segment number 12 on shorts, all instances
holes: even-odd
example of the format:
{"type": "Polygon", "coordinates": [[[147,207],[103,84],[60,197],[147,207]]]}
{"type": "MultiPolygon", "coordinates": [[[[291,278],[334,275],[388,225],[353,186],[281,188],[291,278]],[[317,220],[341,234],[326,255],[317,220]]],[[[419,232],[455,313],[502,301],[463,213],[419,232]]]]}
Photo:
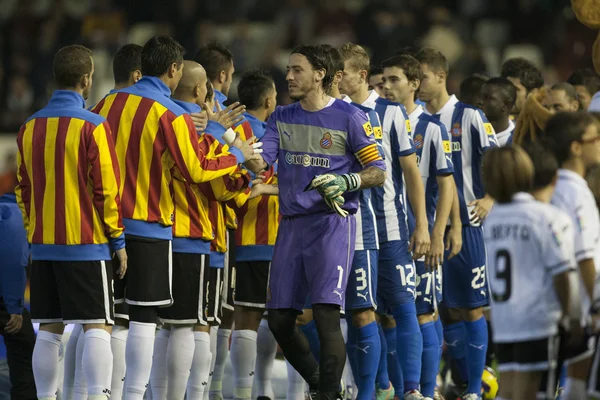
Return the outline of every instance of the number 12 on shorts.
{"type": "Polygon", "coordinates": [[[396,269],[399,271],[401,282],[402,287],[409,292],[416,298],[415,283],[415,268],[414,264],[407,264],[405,265],[396,265],[396,269]]]}

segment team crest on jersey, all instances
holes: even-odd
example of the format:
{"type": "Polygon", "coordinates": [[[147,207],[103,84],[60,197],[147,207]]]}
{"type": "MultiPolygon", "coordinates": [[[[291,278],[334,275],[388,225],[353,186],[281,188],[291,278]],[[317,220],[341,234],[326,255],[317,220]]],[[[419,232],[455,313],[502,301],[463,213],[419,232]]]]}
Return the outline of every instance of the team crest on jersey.
{"type": "Polygon", "coordinates": [[[363,123],[363,128],[366,134],[366,136],[371,136],[373,133],[373,129],[371,124],[368,120],[364,125],[363,123]]]}
{"type": "Polygon", "coordinates": [[[333,143],[331,134],[329,132],[325,132],[327,133],[324,133],[322,138],[320,141],[320,146],[325,149],[330,149],[333,143]]]}
{"type": "Polygon", "coordinates": [[[460,124],[457,121],[452,127],[451,131],[451,135],[455,137],[460,137],[462,134],[462,132],[460,124]]]}
{"type": "Polygon", "coordinates": [[[417,149],[421,149],[423,146],[423,136],[420,134],[416,134],[414,138],[414,144],[417,149]]]}

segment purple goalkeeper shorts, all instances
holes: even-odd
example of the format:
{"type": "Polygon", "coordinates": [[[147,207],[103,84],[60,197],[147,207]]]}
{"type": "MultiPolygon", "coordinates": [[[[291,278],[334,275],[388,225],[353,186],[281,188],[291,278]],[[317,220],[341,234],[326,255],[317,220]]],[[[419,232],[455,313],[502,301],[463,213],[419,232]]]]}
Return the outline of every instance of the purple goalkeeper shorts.
{"type": "Polygon", "coordinates": [[[293,308],[302,311],[308,294],[313,304],[335,304],[340,306],[344,305],[346,287],[354,253],[355,242],[356,222],[353,215],[344,218],[336,214],[317,214],[308,216],[292,217],[283,217],[280,224],[271,265],[267,297],[267,309],[293,308]]]}

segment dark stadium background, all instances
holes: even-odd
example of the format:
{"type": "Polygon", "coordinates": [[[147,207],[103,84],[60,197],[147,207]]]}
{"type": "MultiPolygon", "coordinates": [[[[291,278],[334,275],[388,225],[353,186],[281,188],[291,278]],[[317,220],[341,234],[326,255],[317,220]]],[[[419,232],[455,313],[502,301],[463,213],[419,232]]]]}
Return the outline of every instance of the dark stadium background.
{"type": "MultiPolygon", "coordinates": [[[[121,45],[131,42],[142,44],[154,34],[172,35],[187,48],[188,57],[193,57],[197,48],[210,40],[219,40],[233,51],[236,73],[229,98],[235,99],[236,77],[249,68],[260,67],[270,70],[275,78],[281,104],[289,102],[285,78],[285,67],[290,49],[299,43],[327,43],[338,45],[348,41],[359,43],[368,49],[374,62],[381,61],[404,47],[432,46],[443,51],[451,63],[449,91],[455,94],[461,80],[473,73],[498,74],[501,62],[508,57],[523,56],[543,69],[547,85],[564,79],[576,68],[591,67],[591,46],[597,33],[576,22],[568,0],[316,0],[0,0],[0,195],[15,186],[14,167],[15,134],[22,122],[35,111],[44,106],[53,88],[51,67],[53,54],[63,45],[82,43],[94,51],[95,66],[94,85],[89,105],[93,104],[112,88],[111,56],[121,45]]],[[[3,345],[0,338],[0,400],[7,398],[7,373],[3,345]]]]}

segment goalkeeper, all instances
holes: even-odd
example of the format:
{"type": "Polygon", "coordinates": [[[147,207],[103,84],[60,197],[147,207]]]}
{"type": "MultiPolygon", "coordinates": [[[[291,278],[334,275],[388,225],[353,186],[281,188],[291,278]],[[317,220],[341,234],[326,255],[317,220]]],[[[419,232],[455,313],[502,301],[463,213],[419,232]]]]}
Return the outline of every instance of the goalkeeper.
{"type": "Polygon", "coordinates": [[[333,80],[334,70],[330,48],[319,45],[302,45],[294,49],[289,59],[287,79],[291,98],[298,101],[291,105],[277,108],[269,120],[263,142],[263,160],[249,163],[247,167],[257,172],[279,160],[279,201],[282,216],[271,265],[267,302],[270,328],[289,362],[309,384],[313,400],[317,392],[320,399],[336,399],[346,355],[344,342],[340,327],[340,307],[344,304],[346,286],[354,252],[358,190],[384,184],[385,178],[385,166],[376,146],[372,128],[363,112],[351,105],[326,95],[333,80]],[[311,298],[314,316],[320,341],[320,368],[311,353],[306,338],[296,327],[296,317],[303,307],[308,294],[311,298]]]}

